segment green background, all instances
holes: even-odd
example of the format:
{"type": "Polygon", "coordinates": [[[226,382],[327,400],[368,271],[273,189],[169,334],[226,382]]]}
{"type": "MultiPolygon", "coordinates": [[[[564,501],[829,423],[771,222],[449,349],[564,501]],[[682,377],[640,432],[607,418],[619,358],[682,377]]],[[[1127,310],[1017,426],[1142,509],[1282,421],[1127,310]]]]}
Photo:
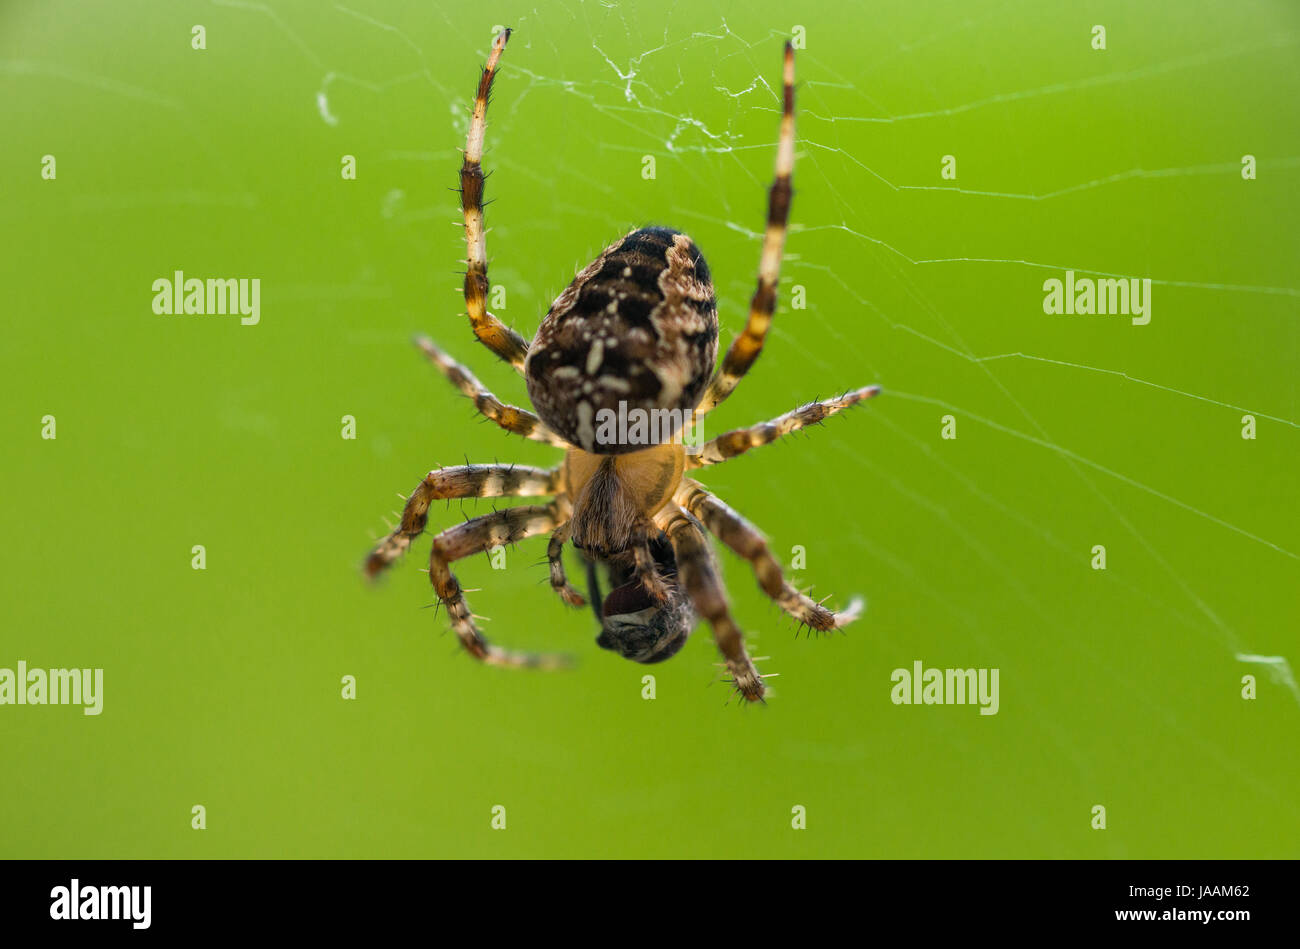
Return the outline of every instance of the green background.
{"type": "MultiPolygon", "coordinates": [[[[0,182],[4,228],[2,665],[103,667],[106,709],[97,719],[67,707],[0,707],[0,855],[46,857],[624,856],[1148,857],[1300,855],[1300,694],[1238,653],[1300,659],[1297,220],[1300,216],[1300,14],[1293,3],[871,3],[673,2],[448,4],[229,0],[225,3],[5,3],[0,10],[0,182]],[[703,481],[766,531],[783,562],[801,544],[815,595],[866,595],[868,613],[844,634],[808,640],[759,593],[747,565],[722,554],[734,609],[774,687],[767,707],[728,705],[707,627],[670,663],[646,669],[595,648],[591,613],[566,610],[546,587],[542,539],[510,551],[504,572],[476,557],[459,574],[495,642],[580,656],[574,673],[520,673],[477,666],[458,651],[421,572],[429,538],[375,590],[357,572],[370,541],[429,467],[470,460],[552,464],[558,453],[483,424],[408,343],[426,331],[505,399],[525,404],[524,384],[472,340],[457,292],[464,251],[453,194],[469,100],[495,25],[514,26],[488,127],[490,276],[508,291],[502,317],[527,334],[577,269],[628,228],[654,221],[689,231],[709,257],[726,341],[741,327],[753,283],[776,136],[781,39],[802,25],[795,204],[778,316],[762,360],[711,423],[713,434],[873,381],[885,394],[823,427],[704,473],[703,481]],[[1070,269],[1153,278],[1152,321],[1044,315],[1042,281],[1070,269]],[[151,282],[173,272],[262,280],[262,319],[153,315],[151,282]],[[925,665],[1000,669],[1001,712],[890,704],[891,670],[925,665]],[[341,179],[342,155],[356,155],[358,180],[341,179]],[[192,805],[207,807],[207,830],[190,829],[192,805]],[[1255,673],[1259,697],[1243,701],[1241,677],[1255,673]],[[356,701],[340,698],[341,676],[357,677],[356,701]],[[1092,25],[1107,27],[1107,50],[1091,49],[1092,25]],[[1242,180],[1244,154],[1257,156],[1258,180],[1242,180]],[[207,570],[190,569],[194,544],[206,546],[207,570]],[[657,676],[657,699],[640,697],[644,673],[657,676]],[[940,178],[942,156],[956,156],[957,180],[940,178]],[[1240,437],[1245,413],[1257,415],[1258,438],[1240,437]],[[57,416],[57,440],[40,438],[44,415],[57,416]],[[507,830],[489,828],[496,804],[507,807],[507,830]],[[206,50],[191,49],[192,25],[206,26],[206,50]],[[342,416],[357,418],[357,439],[340,438],[342,416]],[[1107,570],[1089,567],[1096,544],[1107,547],[1107,570]],[[1107,830],[1090,827],[1095,804],[1107,807],[1107,830]],[[807,808],[807,830],[791,829],[793,806],[807,808]]],[[[471,502],[434,512],[431,527],[489,509],[471,502]]]]}

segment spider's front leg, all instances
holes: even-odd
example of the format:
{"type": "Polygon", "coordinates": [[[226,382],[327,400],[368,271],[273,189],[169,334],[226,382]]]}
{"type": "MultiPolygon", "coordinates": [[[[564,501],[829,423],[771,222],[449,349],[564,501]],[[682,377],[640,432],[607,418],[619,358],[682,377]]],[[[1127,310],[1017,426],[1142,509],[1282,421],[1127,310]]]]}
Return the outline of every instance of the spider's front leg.
{"type": "Polygon", "coordinates": [[[430,471],[408,498],[398,527],[378,543],[366,560],[365,571],[368,577],[373,578],[397,561],[409,548],[412,541],[425,530],[430,503],[435,500],[498,497],[520,497],[554,495],[559,489],[561,475],[558,468],[547,469],[518,465],[486,464],[449,467],[430,471]]]}
{"type": "Polygon", "coordinates": [[[571,522],[566,520],[552,534],[548,544],[547,554],[549,565],[551,587],[567,606],[580,607],[585,605],[585,599],[568,581],[563,564],[562,553],[564,545],[569,540],[571,522]]]}
{"type": "Polygon", "coordinates": [[[669,597],[669,591],[666,581],[660,576],[651,548],[652,533],[658,533],[651,523],[647,523],[640,536],[634,543],[631,549],[633,561],[633,570],[648,594],[659,603],[666,603],[669,597]]]}
{"type": "Polygon", "coordinates": [[[452,563],[500,545],[512,544],[522,539],[546,533],[559,526],[561,518],[558,503],[544,505],[515,507],[479,517],[445,530],[434,538],[430,558],[429,577],[440,601],[446,607],[452,623],[452,628],[467,651],[476,658],[490,665],[537,668],[564,668],[572,665],[572,659],[562,655],[515,652],[490,644],[477,628],[459,582],[450,569],[452,563]]]}
{"type": "Polygon", "coordinates": [[[697,521],[675,505],[670,505],[657,515],[657,521],[668,536],[678,567],[678,579],[687,592],[698,614],[709,623],[736,690],[748,701],[762,701],[766,689],[763,680],[746,651],[741,633],[730,614],[723,585],[707,546],[707,540],[697,521]]]}
{"type": "Polygon", "coordinates": [[[674,501],[698,519],[733,552],[750,562],[762,590],[787,613],[804,625],[819,631],[838,629],[861,616],[862,600],[854,599],[844,611],[834,612],[796,590],[786,579],[761,532],[716,496],[691,479],[684,479],[674,496],[674,501]]]}

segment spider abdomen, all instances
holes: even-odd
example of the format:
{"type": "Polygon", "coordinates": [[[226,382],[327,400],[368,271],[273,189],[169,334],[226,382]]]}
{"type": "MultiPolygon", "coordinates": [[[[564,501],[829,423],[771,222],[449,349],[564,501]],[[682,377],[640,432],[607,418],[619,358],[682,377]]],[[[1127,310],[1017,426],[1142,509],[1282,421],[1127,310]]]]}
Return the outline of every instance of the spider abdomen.
{"type": "Polygon", "coordinates": [[[580,272],[550,308],[531,344],[524,367],[529,396],[544,423],[571,443],[594,454],[623,454],[665,442],[678,432],[700,400],[713,372],[719,338],[716,303],[710,272],[701,252],[687,235],[662,226],[635,230],[610,246],[580,272]]]}

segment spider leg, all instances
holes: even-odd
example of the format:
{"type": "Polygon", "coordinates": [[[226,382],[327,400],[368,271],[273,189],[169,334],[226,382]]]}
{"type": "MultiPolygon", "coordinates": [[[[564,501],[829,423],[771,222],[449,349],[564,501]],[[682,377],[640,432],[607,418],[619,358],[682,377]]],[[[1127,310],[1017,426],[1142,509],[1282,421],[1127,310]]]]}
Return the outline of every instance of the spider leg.
{"type": "Polygon", "coordinates": [[[557,494],[561,478],[559,468],[547,469],[515,465],[491,464],[459,466],[431,471],[412,492],[407,501],[398,527],[376,546],[365,562],[365,573],[372,578],[391,565],[405,553],[414,539],[424,531],[429,507],[433,500],[442,499],[491,497],[525,497],[557,494]]]}
{"type": "Polygon", "coordinates": [[[668,586],[660,575],[650,548],[650,534],[648,530],[641,538],[634,542],[631,548],[634,572],[649,595],[660,603],[666,602],[669,596],[668,586]]]}
{"type": "Polygon", "coordinates": [[[549,563],[551,587],[567,605],[575,607],[584,606],[587,600],[568,582],[563,564],[562,555],[563,547],[569,538],[571,521],[565,521],[551,535],[548,545],[547,555],[549,563]]]}
{"type": "Polygon", "coordinates": [[[691,469],[717,464],[810,425],[816,424],[844,409],[878,394],[881,387],[873,385],[849,392],[838,398],[809,403],[773,420],[742,429],[733,430],[706,442],[697,452],[687,455],[686,468],[691,469]]]}
{"type": "Polygon", "coordinates": [[[786,42],[783,71],[783,113],[781,121],[774,180],[769,192],[769,206],[756,290],[752,298],[747,322],[741,334],[733,340],[697,409],[699,416],[707,413],[727,398],[761,353],[776,307],[779,272],[785,241],[792,194],[791,179],[794,161],[794,57],[792,43],[786,42]]]}
{"type": "Polygon", "coordinates": [[[657,514],[657,520],[668,536],[677,562],[679,581],[687,592],[698,614],[708,621],[736,689],[747,701],[761,701],[766,691],[763,680],[746,651],[741,633],[730,614],[722,581],[708,548],[708,542],[697,521],[674,504],[657,514]]]}
{"type": "Polygon", "coordinates": [[[674,496],[674,501],[697,518],[728,548],[751,563],[761,589],[787,613],[803,624],[820,632],[841,627],[861,616],[862,600],[854,599],[845,610],[837,613],[827,609],[798,591],[786,581],[779,564],[772,555],[762,534],[749,522],[697,482],[685,478],[674,496]]]}
{"type": "Polygon", "coordinates": [[[464,294],[470,322],[476,337],[499,357],[521,372],[529,343],[519,334],[485,310],[489,287],[483,214],[484,175],[481,164],[486,126],[486,115],[490,93],[499,60],[511,32],[506,28],[495,40],[487,63],[482,72],[473,106],[460,178],[460,191],[467,245],[467,268],[464,281],[464,294]]]}
{"type": "Polygon", "coordinates": [[[567,449],[569,444],[553,432],[534,414],[524,409],[503,403],[478,380],[468,368],[454,360],[426,337],[416,337],[415,343],[452,384],[474,402],[476,408],[481,414],[507,431],[537,441],[567,449]]]}
{"type": "Polygon", "coordinates": [[[500,545],[510,544],[527,537],[543,534],[557,527],[560,521],[558,505],[554,504],[514,507],[478,517],[445,530],[434,538],[430,558],[429,576],[436,593],[451,618],[452,628],[467,651],[476,658],[490,665],[537,668],[562,668],[573,664],[567,656],[514,652],[490,644],[477,628],[458,581],[449,564],[500,545]]]}

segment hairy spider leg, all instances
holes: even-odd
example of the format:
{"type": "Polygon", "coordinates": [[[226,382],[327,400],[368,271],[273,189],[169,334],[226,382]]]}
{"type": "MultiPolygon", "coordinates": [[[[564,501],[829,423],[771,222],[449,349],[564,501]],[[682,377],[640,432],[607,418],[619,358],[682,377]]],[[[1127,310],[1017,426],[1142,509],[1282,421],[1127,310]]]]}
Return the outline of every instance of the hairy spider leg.
{"type": "Polygon", "coordinates": [[[843,612],[831,611],[798,591],[788,582],[761,532],[719,498],[691,479],[684,479],[674,498],[675,502],[694,516],[727,547],[739,556],[750,562],[761,589],[787,613],[800,623],[818,631],[825,631],[842,627],[861,616],[862,600],[854,599],[843,612]]]}
{"type": "Polygon", "coordinates": [[[706,414],[727,398],[760,355],[776,308],[779,273],[786,236],[792,193],[791,179],[794,161],[794,55],[792,43],[786,42],[783,75],[783,107],[774,179],[769,191],[768,216],[763,242],[756,290],[752,298],[748,318],[742,333],[733,340],[696,410],[699,415],[706,414]]]}
{"type": "Polygon", "coordinates": [[[766,691],[764,683],[746,650],[741,633],[730,613],[724,586],[709,550],[706,537],[696,520],[675,505],[669,505],[655,518],[668,537],[678,566],[678,578],[690,597],[697,613],[709,623],[735,690],[748,701],[761,701],[766,691]]]}
{"type": "Polygon", "coordinates": [[[511,651],[489,643],[478,629],[459,582],[450,569],[452,563],[497,546],[512,544],[525,538],[550,532],[562,523],[559,503],[514,507],[478,517],[445,530],[434,538],[430,556],[429,577],[439,600],[447,609],[454,631],[468,653],[487,664],[510,667],[543,668],[565,668],[572,665],[571,657],[555,654],[541,654],[511,651]]]}
{"type": "Polygon", "coordinates": [[[544,496],[557,494],[561,479],[560,468],[547,469],[511,464],[485,464],[440,468],[429,472],[408,497],[398,526],[376,546],[366,560],[365,569],[367,576],[373,578],[397,561],[409,548],[414,538],[424,532],[431,501],[443,499],[544,496]]]}
{"type": "Polygon", "coordinates": [[[730,431],[718,436],[702,445],[696,452],[687,454],[686,469],[693,469],[719,464],[731,458],[745,453],[754,448],[769,444],[777,439],[810,425],[818,424],[840,411],[878,394],[881,386],[873,385],[846,393],[841,397],[806,404],[775,419],[744,428],[730,431]]]}
{"type": "Polygon", "coordinates": [[[504,324],[486,309],[489,287],[483,205],[485,177],[481,165],[486,127],[486,116],[491,90],[500,58],[511,33],[511,29],[505,29],[495,40],[486,65],[483,69],[474,102],[460,176],[460,192],[467,246],[467,267],[464,280],[464,295],[469,318],[476,337],[500,358],[522,373],[529,345],[525,338],[504,324]]]}

